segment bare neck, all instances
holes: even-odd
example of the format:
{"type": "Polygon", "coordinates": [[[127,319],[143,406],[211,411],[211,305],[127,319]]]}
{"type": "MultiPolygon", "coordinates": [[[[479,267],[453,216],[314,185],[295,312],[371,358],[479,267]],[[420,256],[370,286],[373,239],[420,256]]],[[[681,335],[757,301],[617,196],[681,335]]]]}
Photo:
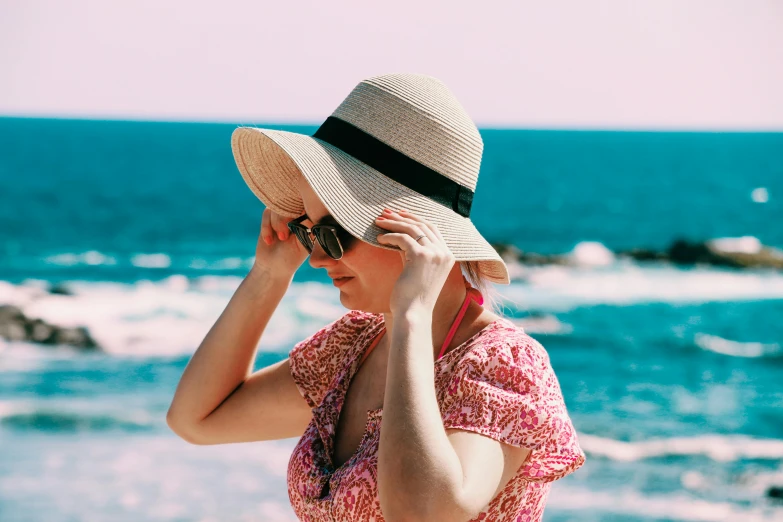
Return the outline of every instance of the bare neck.
{"type": "MultiPolygon", "coordinates": [[[[466,297],[467,292],[461,270],[453,270],[446,281],[436,303],[431,317],[433,336],[433,357],[437,357],[449,331],[466,297]]],[[[479,310],[481,306],[471,300],[463,321],[468,324],[475,315],[480,315],[483,309],[479,310]]],[[[389,312],[383,312],[386,333],[391,332],[393,327],[393,314],[389,312]]],[[[458,341],[456,334],[451,344],[458,341]]],[[[383,341],[389,341],[385,333],[383,341]]]]}

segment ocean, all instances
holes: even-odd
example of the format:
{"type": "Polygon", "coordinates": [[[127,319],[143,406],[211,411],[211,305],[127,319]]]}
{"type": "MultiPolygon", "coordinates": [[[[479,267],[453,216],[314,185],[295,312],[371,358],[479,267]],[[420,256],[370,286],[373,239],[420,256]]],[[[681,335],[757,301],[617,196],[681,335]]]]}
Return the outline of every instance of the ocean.
{"type": "MultiPolygon", "coordinates": [[[[678,239],[696,242],[720,241],[741,250],[783,247],[783,133],[719,133],[481,130],[486,147],[470,219],[490,242],[512,245],[524,252],[561,256],[569,262],[514,265],[512,285],[494,287],[504,299],[503,313],[546,346],[587,459],[583,468],[554,484],[545,515],[546,521],[770,521],[783,519],[783,273],[774,268],[745,268],[629,259],[618,253],[632,249],[666,250],[678,239]]],[[[231,156],[230,136],[236,124],[0,118],[0,305],[17,305],[27,316],[65,327],[84,326],[102,349],[89,351],[0,339],[0,519],[4,521],[294,521],[286,492],[285,468],[296,439],[206,447],[188,445],[168,429],[164,416],[185,365],[252,264],[263,207],[242,181],[231,156]]],[[[295,343],[345,312],[326,274],[304,263],[262,338],[256,368],[281,360],[295,343]]],[[[239,123],[312,134],[317,127],[239,123]]]]}

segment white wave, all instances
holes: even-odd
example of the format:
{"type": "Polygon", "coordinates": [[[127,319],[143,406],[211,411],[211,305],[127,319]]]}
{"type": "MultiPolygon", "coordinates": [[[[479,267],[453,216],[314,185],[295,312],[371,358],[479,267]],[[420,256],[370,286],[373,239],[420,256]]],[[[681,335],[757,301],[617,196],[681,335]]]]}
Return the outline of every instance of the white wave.
{"type": "Polygon", "coordinates": [[[694,338],[694,342],[700,347],[705,350],[725,355],[749,358],[767,357],[780,355],[782,351],[780,345],[776,343],[744,342],[733,341],[716,336],[702,333],[697,333],[694,338]]]}
{"type": "MultiPolygon", "coordinates": [[[[110,353],[133,355],[175,355],[193,353],[222,312],[243,278],[238,276],[207,275],[190,279],[182,275],[173,275],[158,281],[141,280],[135,283],[69,281],[64,284],[73,295],[49,294],[47,281],[28,280],[18,285],[0,281],[0,304],[18,305],[28,317],[40,318],[59,326],[86,326],[96,341],[110,353]]],[[[641,267],[628,263],[619,262],[610,267],[575,267],[553,266],[525,268],[526,281],[496,286],[501,301],[508,300],[521,310],[533,310],[544,315],[517,320],[521,326],[530,332],[567,334],[572,330],[570,325],[560,323],[551,313],[576,307],[603,304],[619,305],[659,301],[672,303],[783,298],[783,275],[771,272],[701,269],[683,270],[667,267],[641,267]]],[[[264,333],[260,350],[285,352],[297,342],[347,311],[339,300],[339,292],[328,284],[317,282],[296,282],[291,285],[264,333]]],[[[712,338],[700,337],[712,350],[721,349],[712,338]]],[[[744,346],[746,352],[754,348],[744,346]]]]}
{"type": "Polygon", "coordinates": [[[767,494],[771,487],[779,488],[783,487],[783,466],[779,466],[777,470],[767,471],[756,469],[751,469],[739,474],[735,478],[735,482],[743,488],[753,492],[758,498],[767,494]]]}
{"type": "Polygon", "coordinates": [[[221,271],[251,269],[256,258],[252,257],[245,258],[233,256],[225,257],[207,258],[199,256],[186,256],[175,258],[165,253],[136,253],[121,257],[92,250],[87,252],[77,253],[69,252],[51,255],[43,258],[44,263],[66,267],[107,265],[112,266],[116,265],[133,266],[141,268],[188,268],[198,270],[221,271]]]}
{"type": "Polygon", "coordinates": [[[584,241],[577,244],[569,254],[569,256],[574,264],[582,266],[611,266],[615,261],[615,254],[600,242],[584,241]]]}
{"type": "Polygon", "coordinates": [[[48,282],[39,280],[29,279],[22,284],[17,285],[4,281],[0,280],[0,305],[14,305],[23,307],[37,299],[46,298],[50,295],[48,291],[48,282]]]}
{"type": "Polygon", "coordinates": [[[45,262],[58,265],[66,266],[87,265],[91,266],[102,265],[117,265],[117,258],[107,255],[97,251],[88,251],[83,253],[64,253],[51,256],[45,258],[45,262]]]}
{"type": "Polygon", "coordinates": [[[0,419],[5,418],[15,413],[21,409],[20,404],[9,401],[0,401],[0,419]]]}
{"type": "MultiPolygon", "coordinates": [[[[126,355],[175,355],[193,353],[225,308],[243,278],[210,276],[191,280],[181,275],[174,275],[159,281],[142,280],[132,284],[72,281],[67,284],[73,295],[49,294],[36,283],[16,285],[0,281],[0,303],[18,305],[28,317],[41,319],[59,326],[85,326],[98,344],[110,353],[126,355]]],[[[263,335],[259,350],[286,352],[297,342],[348,311],[339,303],[339,294],[330,286],[319,283],[296,283],[291,286],[273,315],[263,335]]],[[[5,352],[11,343],[4,343],[5,352]]]]}
{"type": "Polygon", "coordinates": [[[0,372],[28,372],[35,371],[55,361],[71,361],[75,358],[83,359],[99,355],[94,352],[85,352],[75,347],[42,345],[26,342],[10,341],[0,338],[0,372]]]}
{"type": "MultiPolygon", "coordinates": [[[[668,264],[641,265],[629,259],[617,258],[602,244],[594,242],[581,242],[569,253],[570,265],[527,266],[511,261],[507,263],[513,283],[509,286],[501,285],[495,286],[501,296],[524,310],[561,311],[580,306],[602,304],[621,305],[654,302],[687,303],[700,303],[714,301],[738,301],[772,299],[783,299],[783,272],[771,270],[736,270],[713,267],[699,267],[683,268],[668,264]]],[[[163,254],[136,254],[128,262],[137,266],[178,269],[178,267],[209,271],[245,270],[253,266],[254,258],[231,257],[212,259],[193,257],[178,260],[163,254]]],[[[64,263],[116,263],[117,260],[96,252],[84,254],[64,254],[54,257],[64,263]]],[[[715,240],[722,248],[737,251],[753,250],[752,238],[724,238],[715,240]]],[[[0,303],[4,302],[2,288],[0,288],[0,303]]],[[[213,280],[207,284],[226,285],[213,280]]]]}
{"type": "Polygon", "coordinates": [[[252,257],[248,258],[232,257],[209,260],[198,257],[194,257],[188,263],[188,267],[197,270],[213,270],[217,271],[222,270],[251,269],[256,258],[252,257]]]}
{"type": "Polygon", "coordinates": [[[292,522],[296,519],[287,496],[285,475],[288,459],[297,440],[264,441],[246,444],[192,445],[169,433],[165,436],[146,433],[135,436],[97,433],[87,437],[59,437],[55,444],[51,437],[32,437],[16,438],[0,449],[0,459],[10,464],[0,468],[0,489],[7,498],[16,500],[11,520],[182,520],[206,522],[221,521],[241,521],[292,522]]]}
{"type": "Polygon", "coordinates": [[[530,316],[518,319],[512,319],[512,322],[524,329],[528,334],[547,334],[566,335],[572,333],[573,328],[570,324],[562,323],[556,316],[549,314],[539,315],[530,316]]]}
{"type": "Polygon", "coordinates": [[[751,199],[756,203],[767,203],[769,200],[769,192],[767,188],[763,187],[756,187],[751,193],[751,199]]]}
{"type": "Polygon", "coordinates": [[[781,509],[759,507],[746,507],[728,502],[713,502],[697,498],[685,493],[654,495],[644,495],[636,491],[628,489],[605,491],[567,486],[563,484],[555,484],[551,491],[548,502],[548,512],[567,511],[600,511],[611,514],[670,520],[716,522],[741,520],[745,522],[771,522],[779,519],[781,509]]]}
{"type": "Polygon", "coordinates": [[[147,268],[167,268],[171,266],[171,259],[168,255],[161,253],[155,254],[137,254],[131,257],[131,264],[138,267],[147,268]]]}
{"type": "Polygon", "coordinates": [[[763,245],[759,239],[753,236],[744,236],[740,237],[730,237],[714,239],[708,242],[709,246],[718,251],[728,253],[757,254],[762,251],[763,245]]]}
{"type": "Polygon", "coordinates": [[[711,268],[682,269],[671,266],[641,266],[627,260],[622,260],[611,266],[603,267],[540,266],[516,267],[523,281],[506,286],[496,286],[502,296],[512,302],[520,309],[562,311],[581,306],[602,304],[623,305],[656,302],[681,303],[701,303],[715,301],[740,301],[774,299],[783,299],[783,273],[767,270],[734,270],[711,268]]]}
{"type": "Polygon", "coordinates": [[[778,460],[783,459],[783,440],[773,439],[760,439],[739,435],[709,435],[690,437],[671,438],[633,442],[626,442],[585,434],[578,434],[579,442],[584,451],[594,456],[599,456],[613,460],[627,462],[667,456],[704,456],[718,462],[735,461],[741,459],[755,459],[778,460]]]}

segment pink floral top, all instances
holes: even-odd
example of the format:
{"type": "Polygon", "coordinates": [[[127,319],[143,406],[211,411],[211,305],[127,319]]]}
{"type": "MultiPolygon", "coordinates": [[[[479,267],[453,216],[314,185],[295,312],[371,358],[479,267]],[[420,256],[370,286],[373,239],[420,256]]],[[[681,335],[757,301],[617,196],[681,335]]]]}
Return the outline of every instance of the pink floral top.
{"type": "MultiPolygon", "coordinates": [[[[444,427],[469,430],[508,444],[531,449],[530,456],[504,488],[473,521],[540,521],[551,482],[577,470],[585,460],[563,400],[558,381],[551,367],[548,354],[540,344],[506,318],[500,318],[460,345],[447,352],[435,362],[435,385],[444,427]]],[[[364,434],[355,453],[341,466],[334,468],[332,461],[334,436],[341,407],[352,377],[357,372],[363,354],[377,334],[385,327],[383,315],[352,310],[293,347],[289,354],[291,373],[300,392],[313,409],[313,418],[292,453],[287,472],[289,497],[296,515],[304,522],[349,521],[383,521],[377,490],[377,463],[382,409],[369,410],[364,434]]]]}

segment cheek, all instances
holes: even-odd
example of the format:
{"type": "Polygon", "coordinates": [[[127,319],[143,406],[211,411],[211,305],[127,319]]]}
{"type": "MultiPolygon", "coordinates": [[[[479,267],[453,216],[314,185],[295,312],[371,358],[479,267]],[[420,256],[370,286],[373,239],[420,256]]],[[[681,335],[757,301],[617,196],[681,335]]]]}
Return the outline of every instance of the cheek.
{"type": "Polygon", "coordinates": [[[382,279],[392,278],[400,272],[403,268],[402,257],[398,252],[380,248],[368,244],[357,240],[357,245],[347,254],[343,258],[344,263],[352,273],[363,276],[370,281],[375,281],[380,283],[382,279]]]}

